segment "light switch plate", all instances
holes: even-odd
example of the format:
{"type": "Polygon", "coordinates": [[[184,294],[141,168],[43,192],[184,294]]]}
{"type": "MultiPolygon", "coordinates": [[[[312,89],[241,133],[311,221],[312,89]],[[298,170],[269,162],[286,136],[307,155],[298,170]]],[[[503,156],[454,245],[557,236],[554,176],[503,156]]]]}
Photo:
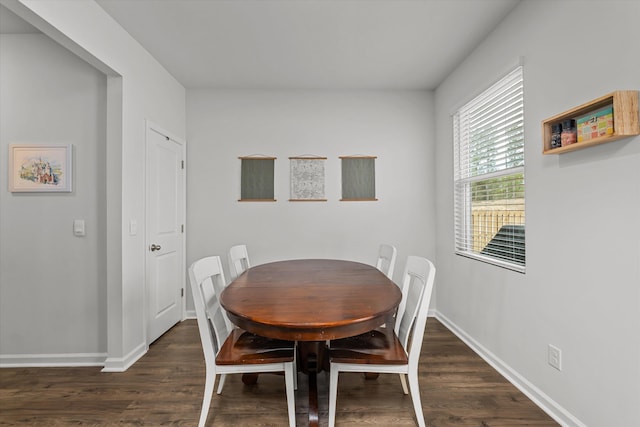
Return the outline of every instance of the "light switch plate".
{"type": "Polygon", "coordinates": [[[85,221],[81,219],[75,219],[73,225],[73,231],[75,236],[81,237],[86,235],[85,226],[85,221]]]}
{"type": "Polygon", "coordinates": [[[136,236],[137,234],[137,230],[138,226],[137,224],[137,220],[133,219],[134,220],[130,220],[129,227],[129,232],[130,236],[136,236]]]}

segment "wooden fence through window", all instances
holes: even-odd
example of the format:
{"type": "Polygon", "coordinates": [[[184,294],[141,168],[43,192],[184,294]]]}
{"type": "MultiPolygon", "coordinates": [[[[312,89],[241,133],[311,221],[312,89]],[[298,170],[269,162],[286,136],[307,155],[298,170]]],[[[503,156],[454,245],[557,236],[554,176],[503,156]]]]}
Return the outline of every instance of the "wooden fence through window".
{"type": "Polygon", "coordinates": [[[473,251],[479,253],[495,235],[503,225],[524,225],[525,221],[524,200],[508,200],[506,201],[478,202],[473,202],[472,209],[473,251]]]}

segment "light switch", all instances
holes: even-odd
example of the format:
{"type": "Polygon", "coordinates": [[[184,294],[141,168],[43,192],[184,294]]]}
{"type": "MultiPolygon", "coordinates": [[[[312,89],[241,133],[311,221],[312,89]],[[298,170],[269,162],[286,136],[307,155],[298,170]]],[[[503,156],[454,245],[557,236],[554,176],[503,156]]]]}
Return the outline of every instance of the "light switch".
{"type": "Polygon", "coordinates": [[[73,225],[73,231],[75,236],[85,236],[85,221],[80,219],[75,219],[73,225]]]}
{"type": "Polygon", "coordinates": [[[130,220],[129,227],[129,232],[130,236],[136,236],[137,234],[137,222],[134,218],[133,220],[130,220]]]}

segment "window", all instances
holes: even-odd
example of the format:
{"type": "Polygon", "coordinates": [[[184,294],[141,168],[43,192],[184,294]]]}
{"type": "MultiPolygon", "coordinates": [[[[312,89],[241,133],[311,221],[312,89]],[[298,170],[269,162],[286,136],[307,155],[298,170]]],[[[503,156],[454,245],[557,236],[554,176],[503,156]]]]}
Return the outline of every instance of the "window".
{"type": "Polygon", "coordinates": [[[453,118],[454,130],[454,194],[455,253],[523,272],[525,264],[525,208],[523,81],[522,67],[518,67],[488,89],[456,111],[453,118]]]}

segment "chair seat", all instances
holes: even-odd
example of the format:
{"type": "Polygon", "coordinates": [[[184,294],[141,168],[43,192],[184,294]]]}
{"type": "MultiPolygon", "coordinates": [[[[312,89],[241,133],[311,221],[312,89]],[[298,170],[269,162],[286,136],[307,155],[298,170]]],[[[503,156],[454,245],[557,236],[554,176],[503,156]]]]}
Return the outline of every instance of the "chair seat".
{"type": "Polygon", "coordinates": [[[380,328],[355,336],[331,341],[330,346],[330,359],[331,363],[401,365],[408,363],[408,357],[400,341],[391,328],[380,328]]]}
{"type": "Polygon", "coordinates": [[[294,342],[290,341],[272,339],[253,334],[236,327],[228,336],[216,357],[216,364],[221,365],[258,364],[292,362],[294,359],[294,342]]]}

